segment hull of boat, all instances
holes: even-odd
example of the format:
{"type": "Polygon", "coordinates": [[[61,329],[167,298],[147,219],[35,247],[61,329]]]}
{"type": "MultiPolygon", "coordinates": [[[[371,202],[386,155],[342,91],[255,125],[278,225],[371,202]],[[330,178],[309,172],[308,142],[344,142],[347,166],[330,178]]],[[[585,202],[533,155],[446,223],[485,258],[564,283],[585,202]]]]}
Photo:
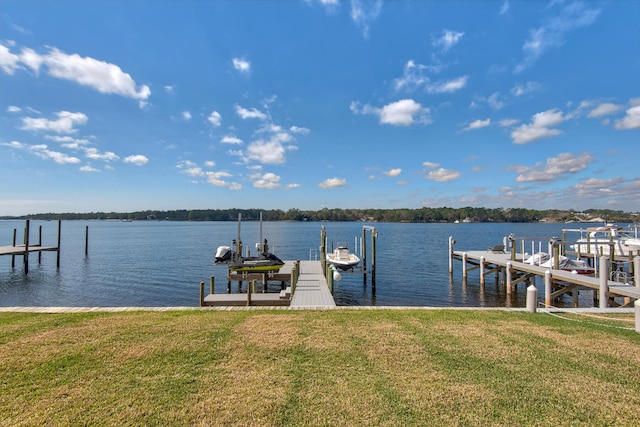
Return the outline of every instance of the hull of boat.
{"type": "Polygon", "coordinates": [[[327,257],[327,262],[342,270],[348,270],[353,268],[357,266],[360,262],[360,258],[354,255],[348,260],[338,260],[334,259],[330,256],[327,257]]]}
{"type": "Polygon", "coordinates": [[[242,272],[269,272],[278,271],[284,264],[284,262],[272,254],[265,254],[254,258],[242,258],[235,262],[230,264],[229,268],[231,271],[242,272]]]}

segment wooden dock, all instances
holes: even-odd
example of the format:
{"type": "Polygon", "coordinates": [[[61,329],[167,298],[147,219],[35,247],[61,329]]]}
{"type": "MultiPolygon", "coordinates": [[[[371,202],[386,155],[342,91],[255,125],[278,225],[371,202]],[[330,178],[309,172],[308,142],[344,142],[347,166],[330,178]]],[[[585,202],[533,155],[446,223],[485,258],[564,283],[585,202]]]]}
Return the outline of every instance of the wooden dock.
{"type": "MultiPolygon", "coordinates": [[[[633,300],[640,300],[640,285],[639,274],[636,274],[635,285],[610,280],[606,262],[599,262],[605,267],[600,269],[598,276],[578,274],[563,270],[528,264],[523,262],[523,255],[515,253],[495,253],[489,250],[483,251],[458,251],[450,250],[450,273],[453,273],[451,260],[457,260],[462,261],[463,277],[466,281],[468,271],[480,269],[480,281],[481,287],[485,282],[485,276],[489,274],[496,274],[496,281],[501,273],[508,296],[519,283],[529,283],[534,276],[545,278],[545,305],[552,306],[552,301],[567,293],[573,297],[574,307],[577,307],[577,292],[581,290],[592,290],[594,294],[594,301],[598,299],[600,308],[605,308],[610,306],[627,307],[633,305],[633,300]],[[614,298],[624,298],[623,302],[616,302],[614,298]]],[[[636,257],[634,265],[640,265],[640,257],[636,257]]],[[[636,267],[636,271],[640,270],[636,267]]]]}
{"type": "Polygon", "coordinates": [[[288,306],[298,308],[326,308],[335,307],[336,305],[325,278],[320,261],[299,261],[299,271],[295,271],[296,261],[285,261],[285,265],[276,273],[271,274],[257,273],[228,273],[228,291],[232,281],[247,282],[247,293],[234,293],[218,294],[210,293],[204,296],[204,282],[201,282],[201,306],[288,306]],[[278,293],[274,292],[266,293],[266,281],[281,281],[284,288],[278,293]],[[257,282],[261,282],[263,292],[259,292],[257,282]],[[289,286],[283,284],[288,282],[289,286]]]}
{"type": "MultiPolygon", "coordinates": [[[[9,246],[0,246],[0,256],[12,256],[11,268],[15,268],[15,256],[23,256],[24,273],[27,274],[29,270],[29,254],[36,252],[38,253],[38,262],[41,262],[41,256],[42,252],[57,252],[57,259],[56,264],[59,269],[60,265],[60,252],[61,230],[61,220],[58,221],[58,231],[57,246],[44,246],[42,243],[42,226],[39,226],[38,243],[30,243],[30,220],[25,220],[24,235],[24,244],[16,244],[17,233],[17,229],[13,229],[13,243],[9,246]]],[[[87,237],[88,235],[88,227],[87,229],[87,237]]]]}

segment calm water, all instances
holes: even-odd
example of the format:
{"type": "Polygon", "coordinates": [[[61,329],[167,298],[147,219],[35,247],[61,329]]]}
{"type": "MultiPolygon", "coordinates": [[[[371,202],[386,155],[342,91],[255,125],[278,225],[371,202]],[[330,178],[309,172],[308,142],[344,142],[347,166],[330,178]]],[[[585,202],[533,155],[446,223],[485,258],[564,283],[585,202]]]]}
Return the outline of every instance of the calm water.
{"type": "MultiPolygon", "coordinates": [[[[42,253],[42,264],[37,264],[37,253],[30,256],[30,273],[25,277],[21,257],[16,257],[16,268],[11,269],[11,256],[0,257],[0,306],[198,306],[199,283],[213,275],[216,279],[216,293],[226,292],[226,266],[211,264],[218,245],[229,245],[239,232],[236,222],[100,221],[62,221],[61,268],[56,269],[56,253],[42,253]],[[89,255],[85,256],[85,229],[89,226],[89,255]]],[[[562,224],[412,224],[378,223],[373,225],[378,229],[376,284],[372,286],[370,274],[365,282],[362,274],[344,274],[342,280],[336,283],[334,295],[337,305],[521,307],[526,305],[526,291],[523,286],[507,300],[502,287],[494,284],[493,276],[489,277],[484,292],[480,292],[478,275],[471,272],[466,285],[462,283],[460,262],[455,262],[453,278],[448,275],[448,236],[454,236],[457,250],[481,250],[502,242],[503,237],[513,233],[519,237],[561,237],[562,224]]],[[[310,250],[318,248],[321,226],[325,226],[330,248],[332,243],[347,242],[353,249],[355,237],[361,238],[363,223],[309,223],[265,222],[262,226],[264,238],[268,239],[272,249],[282,259],[309,259],[310,250]]],[[[57,240],[57,221],[31,221],[31,243],[37,242],[38,228],[42,225],[43,245],[55,245],[57,240]]],[[[10,245],[14,228],[21,237],[25,221],[0,221],[0,245],[10,245]]],[[[256,222],[242,222],[241,236],[245,246],[253,248],[260,235],[260,225],[256,222]]],[[[368,245],[370,255],[370,233],[367,233],[368,245]]],[[[232,292],[237,292],[237,284],[233,283],[232,292]]],[[[542,296],[543,285],[539,282],[538,287],[542,296]]]]}

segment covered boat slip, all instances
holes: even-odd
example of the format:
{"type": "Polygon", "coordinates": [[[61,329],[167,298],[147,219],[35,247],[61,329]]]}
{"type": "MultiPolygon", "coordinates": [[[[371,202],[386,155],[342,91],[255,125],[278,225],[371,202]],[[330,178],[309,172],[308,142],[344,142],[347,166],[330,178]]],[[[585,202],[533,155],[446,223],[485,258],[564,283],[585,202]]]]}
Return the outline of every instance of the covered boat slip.
{"type": "MultiPolygon", "coordinates": [[[[452,259],[462,261],[462,276],[466,280],[468,271],[479,269],[480,273],[480,284],[484,285],[486,274],[495,274],[498,281],[499,273],[503,273],[503,282],[506,287],[506,293],[510,294],[514,286],[520,283],[529,283],[536,275],[545,279],[545,305],[550,306],[553,300],[565,294],[570,294],[573,298],[574,304],[577,308],[577,291],[590,289],[594,292],[594,299],[598,298],[600,309],[610,306],[629,306],[636,300],[640,299],[640,274],[635,274],[635,284],[626,283],[610,280],[607,261],[596,276],[577,274],[568,271],[524,263],[522,254],[504,253],[497,253],[491,250],[481,251],[460,251],[450,250],[449,272],[453,275],[453,266],[452,259]],[[614,298],[624,298],[623,302],[616,302],[614,298]]],[[[636,257],[634,261],[635,271],[640,271],[640,257],[636,257]]]]}
{"type": "Polygon", "coordinates": [[[336,305],[322,270],[321,261],[286,261],[278,273],[228,273],[228,290],[232,281],[247,282],[247,292],[238,294],[218,294],[210,293],[204,296],[204,282],[201,282],[201,306],[288,306],[298,308],[318,308],[335,307],[336,305]],[[284,289],[279,293],[253,292],[258,290],[251,283],[262,282],[264,291],[266,280],[273,281],[289,282],[289,286],[284,289]]]}

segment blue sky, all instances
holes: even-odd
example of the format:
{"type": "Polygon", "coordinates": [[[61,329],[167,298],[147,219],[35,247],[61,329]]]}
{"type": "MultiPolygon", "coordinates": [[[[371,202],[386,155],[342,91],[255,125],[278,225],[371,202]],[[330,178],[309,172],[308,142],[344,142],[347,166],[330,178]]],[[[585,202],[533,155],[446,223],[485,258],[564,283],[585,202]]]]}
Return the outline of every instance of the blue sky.
{"type": "Polygon", "coordinates": [[[270,1],[67,1],[0,0],[0,216],[34,213],[228,208],[301,209],[344,208],[501,207],[640,210],[640,1],[334,1],[330,0],[270,1]]]}

